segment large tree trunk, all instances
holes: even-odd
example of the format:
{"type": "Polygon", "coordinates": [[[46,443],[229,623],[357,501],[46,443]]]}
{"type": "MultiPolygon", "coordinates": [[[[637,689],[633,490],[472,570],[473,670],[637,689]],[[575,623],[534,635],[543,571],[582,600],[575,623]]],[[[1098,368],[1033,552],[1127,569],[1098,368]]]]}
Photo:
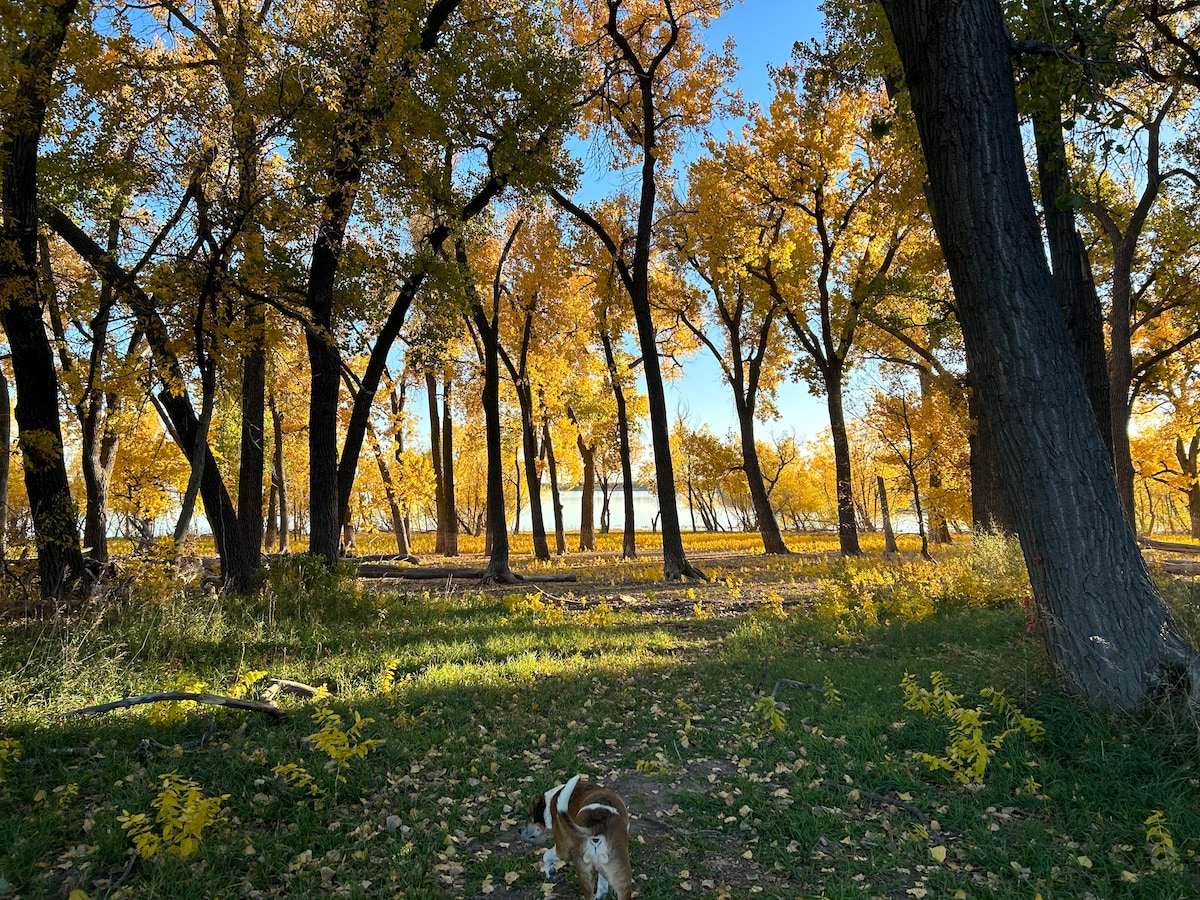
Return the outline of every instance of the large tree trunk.
{"type": "Polygon", "coordinates": [[[1102,308],[1097,293],[1086,248],[1077,228],[1074,210],[1069,202],[1071,194],[1070,174],[1059,103],[1054,98],[1044,98],[1032,115],[1037,157],[1038,175],[1047,240],[1050,253],[1055,290],[1084,381],[1087,394],[1106,446],[1112,453],[1111,404],[1102,308]]]}
{"type": "MultiPolygon", "coordinates": [[[[1195,655],[1183,642],[1149,577],[1124,512],[1055,293],[1026,175],[1006,33],[998,0],[882,0],[901,56],[928,168],[934,222],[951,275],[978,400],[994,428],[1000,463],[1053,662],[1067,685],[1102,709],[1137,709],[1161,682],[1165,668],[1186,664],[1200,675],[1195,655]]],[[[1193,678],[1194,700],[1200,701],[1200,678],[1193,678]]]]}
{"type": "Polygon", "coordinates": [[[834,458],[838,514],[838,527],[840,551],[844,556],[854,556],[862,553],[858,537],[853,491],[851,460],[848,434],[845,421],[842,391],[842,373],[840,364],[831,366],[828,372],[823,373],[826,389],[834,458]]]}
{"type": "Polygon", "coordinates": [[[69,488],[58,408],[58,377],[43,320],[44,305],[37,270],[38,186],[38,151],[54,74],[67,30],[77,5],[76,0],[53,0],[28,12],[37,19],[21,24],[29,25],[21,47],[5,49],[14,56],[16,81],[11,87],[11,107],[4,117],[0,146],[0,202],[3,206],[0,234],[0,324],[9,342],[17,398],[16,415],[25,481],[37,543],[41,595],[47,599],[58,597],[85,576],[78,529],[78,513],[69,488]]]}
{"type": "Polygon", "coordinates": [[[541,561],[548,561],[551,557],[546,534],[540,489],[540,474],[538,470],[538,444],[534,416],[532,398],[527,384],[515,384],[521,412],[521,430],[523,463],[530,505],[531,535],[535,558],[541,561]]]}
{"type": "Polygon", "coordinates": [[[977,399],[977,393],[973,387],[969,393],[968,406],[970,417],[974,426],[968,440],[969,445],[972,517],[972,525],[975,532],[989,531],[1016,532],[1016,522],[999,469],[996,439],[989,418],[977,399]]]}

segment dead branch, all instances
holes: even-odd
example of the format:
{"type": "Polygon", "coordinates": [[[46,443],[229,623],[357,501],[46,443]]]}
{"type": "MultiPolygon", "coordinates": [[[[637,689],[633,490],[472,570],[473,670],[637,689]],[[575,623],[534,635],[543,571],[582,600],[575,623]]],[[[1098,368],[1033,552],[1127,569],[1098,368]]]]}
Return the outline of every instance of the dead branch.
{"type": "Polygon", "coordinates": [[[173,691],[152,693],[134,697],[129,697],[107,703],[95,705],[68,712],[66,716],[73,716],[104,713],[112,710],[165,701],[191,701],[202,704],[213,705],[264,713],[278,722],[287,719],[287,714],[272,703],[265,703],[204,693],[173,691]]]}
{"type": "Polygon", "coordinates": [[[777,692],[781,686],[785,685],[795,687],[825,695],[826,688],[809,683],[800,682],[788,679],[779,679],[776,683],[770,695],[775,700],[777,692]]]}
{"type": "Polygon", "coordinates": [[[273,704],[274,700],[281,694],[286,694],[311,699],[317,694],[319,689],[306,684],[290,680],[273,677],[266,679],[264,688],[260,693],[259,697],[261,702],[273,704]]]}
{"type": "Polygon", "coordinates": [[[1185,553],[1200,554],[1200,545],[1177,542],[1162,541],[1143,536],[1139,536],[1137,540],[1141,547],[1168,552],[1178,552],[1185,553]]]}
{"type": "Polygon", "coordinates": [[[913,804],[891,797],[864,790],[853,786],[823,779],[819,783],[821,787],[849,794],[856,794],[860,797],[883,805],[888,805],[908,812],[924,824],[928,824],[930,820],[928,815],[918,807],[913,804]]]}

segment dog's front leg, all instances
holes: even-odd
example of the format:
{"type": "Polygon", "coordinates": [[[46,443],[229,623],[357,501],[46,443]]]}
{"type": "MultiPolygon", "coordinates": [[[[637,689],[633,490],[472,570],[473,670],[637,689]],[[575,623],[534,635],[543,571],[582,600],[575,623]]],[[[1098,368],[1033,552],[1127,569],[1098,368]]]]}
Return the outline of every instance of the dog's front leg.
{"type": "Polygon", "coordinates": [[[555,864],[560,861],[556,846],[552,846],[543,853],[543,866],[546,879],[552,881],[556,880],[557,870],[555,864]]]}

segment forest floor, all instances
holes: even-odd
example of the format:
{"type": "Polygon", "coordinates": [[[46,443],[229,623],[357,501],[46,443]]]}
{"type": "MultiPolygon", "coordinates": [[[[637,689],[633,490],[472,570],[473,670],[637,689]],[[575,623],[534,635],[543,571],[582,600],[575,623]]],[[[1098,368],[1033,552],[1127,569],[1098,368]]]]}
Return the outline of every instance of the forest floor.
{"type": "MultiPolygon", "coordinates": [[[[128,588],[68,614],[10,618],[0,628],[0,897],[127,898],[297,897],[578,898],[572,871],[544,882],[539,848],[519,838],[530,800],[576,773],[620,790],[629,805],[636,896],[642,898],[953,897],[1189,897],[1200,892],[1200,724],[1176,697],[1165,697],[1134,720],[1101,715],[1060,694],[1048,669],[1015,547],[1001,539],[959,542],[926,564],[907,542],[901,557],[884,561],[871,540],[861,561],[839,558],[829,538],[789,538],[798,553],[778,559],[754,552],[753,535],[689,536],[689,558],[710,581],[666,585],[654,553],[623,562],[611,548],[539,564],[517,550],[516,572],[575,575],[576,580],[480,590],[465,582],[349,581],[296,560],[275,568],[254,598],[232,598],[159,580],[152,567],[125,566],[128,588]],[[99,715],[68,715],[83,706],[168,689],[256,697],[269,676],[327,687],[318,697],[281,696],[284,723],[253,711],[163,701],[99,715]]],[[[1200,590],[1193,579],[1158,576],[1188,628],[1200,620],[1200,590]]],[[[482,568],[482,556],[465,553],[453,564],[482,568]]]]}

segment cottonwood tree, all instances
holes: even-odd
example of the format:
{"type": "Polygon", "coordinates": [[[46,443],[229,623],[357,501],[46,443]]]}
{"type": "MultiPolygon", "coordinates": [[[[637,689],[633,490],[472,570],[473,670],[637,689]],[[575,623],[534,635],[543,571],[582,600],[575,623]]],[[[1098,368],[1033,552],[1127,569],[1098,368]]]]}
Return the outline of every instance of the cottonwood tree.
{"type": "Polygon", "coordinates": [[[52,351],[44,323],[45,300],[38,270],[39,147],[48,110],[56,91],[55,76],[64,42],[76,9],[76,0],[56,0],[48,3],[12,8],[4,19],[7,49],[0,64],[3,103],[0,115],[0,322],[9,343],[17,400],[16,415],[23,470],[37,542],[40,591],[46,599],[57,597],[85,576],[77,523],[77,511],[69,486],[58,406],[58,379],[52,351]]]}
{"type": "Polygon", "coordinates": [[[1050,655],[1067,685],[1099,707],[1131,711],[1143,704],[1170,670],[1190,669],[1194,700],[1200,702],[1200,668],[1152,583],[1123,512],[1105,450],[1070,343],[1044,253],[1023,156],[1007,36],[999,4],[992,0],[884,0],[883,4],[901,58],[925,156],[934,221],[955,289],[967,352],[979,397],[994,423],[1006,487],[1014,503],[1019,535],[1036,601],[1042,613],[1050,655]]]}
{"type": "Polygon", "coordinates": [[[722,148],[728,169],[740,173],[750,186],[762,233],[762,255],[749,266],[782,306],[790,334],[801,354],[799,369],[814,391],[825,394],[837,468],[840,548],[844,555],[860,554],[853,493],[853,473],[843,394],[847,372],[855,363],[856,342],[865,309],[874,301],[901,249],[914,230],[921,206],[919,167],[914,168],[904,131],[890,124],[891,109],[882,88],[844,84],[815,51],[802,70],[788,65],[774,72],[775,94],[768,112],[753,116],[744,145],[731,142],[722,148]]]}
{"type": "Polygon", "coordinates": [[[719,150],[713,159],[700,159],[689,168],[688,196],[669,219],[675,248],[708,289],[708,304],[702,318],[690,315],[689,307],[681,306],[676,312],[698,342],[712,354],[732,392],[739,425],[740,462],[754,510],[754,527],[759,530],[766,554],[789,553],[773,511],[758,455],[754,424],[758,418],[774,415],[773,394],[789,361],[777,326],[786,313],[782,298],[747,269],[761,257],[759,225],[752,202],[742,189],[742,179],[723,167],[719,150]],[[709,324],[717,325],[721,346],[709,337],[709,324]]]}
{"type": "Polygon", "coordinates": [[[716,110],[719,90],[734,69],[731,46],[721,56],[706,51],[700,38],[704,29],[731,5],[727,0],[573,0],[562,5],[564,22],[574,45],[580,49],[585,63],[583,122],[586,135],[596,131],[604,137],[615,169],[634,168],[637,182],[635,242],[626,248],[595,215],[557,192],[554,198],[596,234],[613,259],[620,281],[632,303],[648,393],[657,490],[662,514],[664,577],[669,580],[705,577],[685,557],[675,501],[668,414],[652,310],[650,272],[660,179],[666,176],[673,155],[686,133],[707,126],[716,110]]]}
{"type": "Polygon", "coordinates": [[[349,499],[372,404],[384,368],[411,305],[448,242],[507,189],[521,185],[533,190],[564,182],[558,156],[561,141],[570,124],[570,101],[575,95],[575,67],[550,30],[545,11],[539,7],[498,7],[441,0],[414,19],[369,1],[356,23],[355,52],[329,87],[332,108],[325,124],[332,151],[321,184],[321,213],[306,280],[307,340],[312,378],[310,429],[311,552],[331,561],[337,555],[337,538],[349,499]],[[340,370],[337,331],[341,324],[335,291],[347,233],[364,178],[387,172],[399,177],[399,185],[389,188],[411,227],[406,239],[414,249],[380,326],[355,398],[339,458],[337,416],[340,370]]]}

